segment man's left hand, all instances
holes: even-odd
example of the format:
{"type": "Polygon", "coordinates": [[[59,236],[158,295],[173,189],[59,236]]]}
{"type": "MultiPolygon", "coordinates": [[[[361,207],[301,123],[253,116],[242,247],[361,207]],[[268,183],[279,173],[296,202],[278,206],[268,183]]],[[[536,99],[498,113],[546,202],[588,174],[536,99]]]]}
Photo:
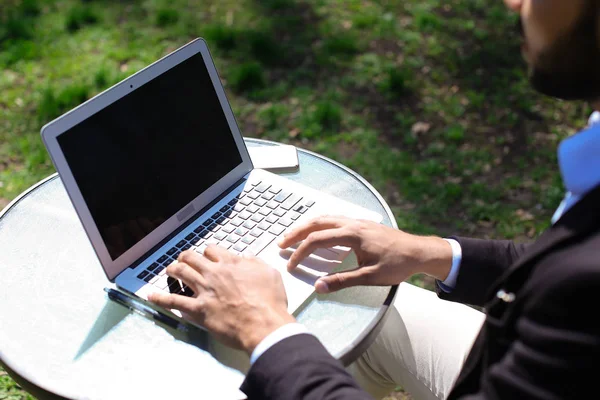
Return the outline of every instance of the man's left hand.
{"type": "Polygon", "coordinates": [[[153,293],[149,295],[149,300],[162,307],[181,311],[185,318],[206,328],[220,340],[229,346],[246,351],[250,355],[256,346],[269,334],[285,324],[295,322],[295,318],[287,312],[287,298],[280,273],[257,258],[236,256],[224,249],[213,245],[204,250],[204,256],[189,250],[180,254],[178,262],[170,265],[166,270],[168,275],[182,281],[194,291],[194,297],[163,293],[153,293]]]}

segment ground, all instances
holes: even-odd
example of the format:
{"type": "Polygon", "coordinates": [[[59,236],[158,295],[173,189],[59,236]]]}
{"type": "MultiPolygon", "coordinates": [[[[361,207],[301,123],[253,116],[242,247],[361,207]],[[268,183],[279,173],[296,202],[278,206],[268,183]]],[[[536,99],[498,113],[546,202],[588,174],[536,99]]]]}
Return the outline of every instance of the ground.
{"type": "MultiPolygon", "coordinates": [[[[564,191],[557,171],[555,149],[560,140],[583,127],[590,110],[587,105],[561,102],[537,95],[528,85],[526,69],[520,55],[516,17],[505,10],[502,1],[474,0],[189,0],[133,0],[120,2],[108,0],[1,0],[0,19],[0,208],[33,183],[55,171],[39,136],[40,126],[192,39],[202,35],[208,43],[244,135],[290,143],[325,154],[356,170],[377,188],[389,204],[401,229],[422,234],[460,234],[481,237],[506,237],[521,241],[534,239],[546,226],[564,191]]],[[[0,399],[24,398],[7,375],[0,375],[0,399]]],[[[412,281],[427,287],[431,281],[419,276],[412,281]]]]}

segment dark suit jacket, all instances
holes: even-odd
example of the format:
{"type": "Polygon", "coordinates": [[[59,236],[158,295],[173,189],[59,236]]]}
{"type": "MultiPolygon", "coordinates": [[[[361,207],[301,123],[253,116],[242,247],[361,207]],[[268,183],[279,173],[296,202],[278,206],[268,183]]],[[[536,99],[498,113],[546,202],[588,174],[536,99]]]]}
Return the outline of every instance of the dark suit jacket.
{"type": "MultiPolygon", "coordinates": [[[[456,286],[450,294],[437,289],[440,298],[486,307],[487,318],[448,399],[578,399],[597,398],[600,378],[600,323],[596,320],[598,315],[600,282],[600,186],[582,199],[532,245],[517,245],[511,242],[456,238],[462,246],[463,256],[456,286]]],[[[337,361],[332,358],[317,340],[307,335],[299,335],[280,342],[263,354],[252,367],[241,389],[252,399],[368,399],[337,361]]]]}

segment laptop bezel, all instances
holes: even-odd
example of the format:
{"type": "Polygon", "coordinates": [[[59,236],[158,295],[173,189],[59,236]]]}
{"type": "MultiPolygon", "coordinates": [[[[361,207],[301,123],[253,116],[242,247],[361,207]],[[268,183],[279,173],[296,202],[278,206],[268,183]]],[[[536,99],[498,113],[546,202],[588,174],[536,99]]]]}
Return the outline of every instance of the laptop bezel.
{"type": "Polygon", "coordinates": [[[109,280],[113,280],[125,269],[137,261],[165,238],[184,224],[221,194],[246,175],[253,169],[252,162],[222,85],[206,43],[202,38],[198,38],[167,55],[150,65],[47,124],[41,130],[42,138],[58,173],[92,245],[109,280]],[[115,260],[112,259],[75,180],[58,141],[58,137],[76,125],[127,95],[172,68],[197,54],[201,54],[243,162],[234,169],[175,213],[157,228],[115,260]]]}

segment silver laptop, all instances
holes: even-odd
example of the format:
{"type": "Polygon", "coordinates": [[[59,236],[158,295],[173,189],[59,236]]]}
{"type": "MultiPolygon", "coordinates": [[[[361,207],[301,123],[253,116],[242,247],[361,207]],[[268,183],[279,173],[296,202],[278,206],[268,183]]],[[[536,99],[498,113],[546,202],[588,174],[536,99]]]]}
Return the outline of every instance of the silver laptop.
{"type": "Polygon", "coordinates": [[[276,238],[300,223],[319,215],[330,214],[381,221],[380,215],[268,172],[254,168],[204,40],[198,38],[44,126],[41,133],[44,142],[108,279],[122,289],[146,300],[150,292],[165,291],[190,296],[195,294],[181,282],[168,277],[165,270],[183,250],[192,249],[200,253],[212,242],[237,254],[254,254],[281,272],[288,297],[289,311],[293,314],[313,293],[315,279],[338,268],[351,250],[340,247],[318,250],[301,264],[297,271],[288,274],[285,267],[291,251],[278,249],[276,238]]]}

